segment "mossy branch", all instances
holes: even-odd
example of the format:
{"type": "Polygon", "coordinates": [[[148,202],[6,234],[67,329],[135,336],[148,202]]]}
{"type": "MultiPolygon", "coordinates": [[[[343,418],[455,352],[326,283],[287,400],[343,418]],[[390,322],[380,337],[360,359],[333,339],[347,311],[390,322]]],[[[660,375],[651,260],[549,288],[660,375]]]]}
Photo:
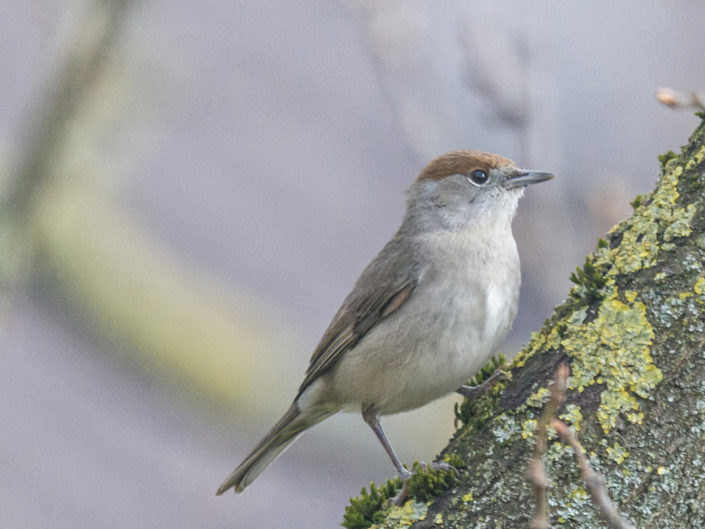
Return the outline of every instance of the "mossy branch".
{"type": "MultiPolygon", "coordinates": [[[[661,158],[661,175],[654,191],[635,199],[633,215],[612,229],[571,278],[575,284],[568,297],[512,363],[512,381],[474,403],[456,408],[456,416],[463,424],[442,454],[461,457],[466,465],[455,485],[426,503],[413,497],[405,507],[383,507],[369,518],[374,527],[503,528],[528,527],[536,504],[526,473],[532,453],[541,410],[549,397],[548,383],[559,364],[567,363],[571,370],[564,404],[558,411],[558,419],[577,432],[591,468],[605,477],[607,490],[620,512],[638,527],[705,527],[705,458],[705,310],[705,122],[698,127],[680,154],[669,153],[661,158]]],[[[604,526],[581,479],[571,448],[564,446],[551,429],[544,459],[552,483],[548,493],[548,521],[551,527],[590,529],[604,526]]]]}

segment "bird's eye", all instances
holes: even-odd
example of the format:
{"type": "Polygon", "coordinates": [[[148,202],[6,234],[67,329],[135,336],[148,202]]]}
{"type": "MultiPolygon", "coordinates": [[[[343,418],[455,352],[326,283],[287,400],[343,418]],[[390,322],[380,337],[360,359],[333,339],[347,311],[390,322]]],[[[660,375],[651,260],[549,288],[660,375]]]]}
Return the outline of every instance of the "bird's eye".
{"type": "Polygon", "coordinates": [[[474,185],[481,186],[487,183],[489,178],[487,173],[484,170],[476,169],[466,176],[466,180],[474,185]]]}

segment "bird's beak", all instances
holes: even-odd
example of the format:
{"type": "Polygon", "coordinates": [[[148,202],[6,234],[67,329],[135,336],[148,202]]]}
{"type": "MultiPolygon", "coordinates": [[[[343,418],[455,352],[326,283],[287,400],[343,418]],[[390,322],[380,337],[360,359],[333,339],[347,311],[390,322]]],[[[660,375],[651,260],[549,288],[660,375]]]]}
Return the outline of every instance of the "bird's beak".
{"type": "Polygon", "coordinates": [[[538,171],[530,171],[522,170],[509,177],[505,182],[505,187],[516,187],[539,183],[554,178],[553,173],[538,171]]]}

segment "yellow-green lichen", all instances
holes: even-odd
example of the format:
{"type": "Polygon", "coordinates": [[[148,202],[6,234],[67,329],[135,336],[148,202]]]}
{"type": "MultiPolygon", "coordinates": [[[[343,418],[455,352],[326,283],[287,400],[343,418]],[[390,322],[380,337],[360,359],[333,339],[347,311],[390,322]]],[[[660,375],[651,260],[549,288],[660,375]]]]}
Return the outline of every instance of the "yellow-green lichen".
{"type": "Polygon", "coordinates": [[[698,209],[693,204],[689,204],[686,208],[675,208],[677,214],[673,216],[672,222],[665,227],[663,237],[664,241],[669,242],[676,238],[689,236],[692,230],[690,225],[693,217],[698,209]]]}
{"type": "Polygon", "coordinates": [[[702,296],[705,292],[705,278],[703,277],[698,277],[698,278],[695,283],[694,288],[694,292],[699,295],[702,296]]]}
{"type": "Polygon", "coordinates": [[[570,523],[570,527],[584,527],[586,512],[592,511],[590,495],[582,485],[570,483],[567,487],[565,500],[552,506],[557,521],[561,524],[566,524],[570,523]]]}
{"type": "Polygon", "coordinates": [[[604,249],[611,256],[607,259],[614,263],[614,269],[626,273],[634,272],[644,268],[648,268],[656,264],[656,257],[658,253],[658,226],[649,220],[647,220],[642,227],[639,233],[632,230],[625,230],[621,244],[612,250],[604,249]]]}
{"type": "MultiPolygon", "coordinates": [[[[545,457],[550,462],[558,462],[562,460],[567,456],[572,458],[573,451],[572,447],[561,442],[549,443],[545,457]]],[[[555,429],[551,426],[547,426],[547,440],[554,440],[558,438],[555,429]]]]}
{"type": "Polygon", "coordinates": [[[538,408],[542,408],[550,396],[550,390],[545,387],[541,387],[533,394],[526,400],[525,405],[531,407],[538,408]]]}
{"type": "Polygon", "coordinates": [[[503,443],[511,439],[516,434],[522,431],[513,415],[510,415],[506,413],[502,413],[492,421],[492,428],[491,430],[496,439],[503,443]]]}
{"type": "Polygon", "coordinates": [[[464,495],[461,498],[463,502],[468,503],[473,501],[473,496],[471,492],[469,492],[464,495]]]}
{"type": "Polygon", "coordinates": [[[568,404],[564,413],[559,416],[559,419],[566,423],[566,424],[570,426],[576,431],[580,431],[582,423],[583,418],[580,406],[573,404],[568,404]]]}
{"type": "Polygon", "coordinates": [[[529,418],[522,421],[522,432],[521,434],[523,439],[533,438],[538,426],[537,420],[529,418]]]}
{"type": "Polygon", "coordinates": [[[528,358],[530,358],[536,352],[540,350],[543,351],[554,350],[559,347],[561,338],[560,333],[560,329],[557,325],[546,331],[543,328],[541,332],[533,332],[528,346],[518,353],[512,363],[512,368],[518,368],[523,366],[528,358]]]}
{"type": "Polygon", "coordinates": [[[664,243],[669,243],[677,238],[689,236],[691,232],[691,223],[696,210],[695,206],[691,204],[685,207],[677,207],[679,195],[677,188],[679,178],[683,172],[683,166],[666,165],[660,184],[655,191],[641,201],[627,225],[621,224],[612,228],[611,233],[623,237],[614,248],[604,247],[597,250],[595,263],[608,262],[613,265],[609,275],[624,274],[651,267],[656,264],[660,248],[659,235],[664,243]]]}
{"type": "Polygon", "coordinates": [[[635,301],[638,295],[637,291],[628,290],[623,293],[624,297],[627,302],[627,303],[631,303],[635,301]]]}
{"type": "Polygon", "coordinates": [[[629,422],[640,425],[643,423],[644,416],[642,412],[628,412],[627,414],[626,412],[626,417],[629,422]]]}
{"type": "Polygon", "coordinates": [[[686,164],[686,170],[689,170],[701,163],[705,160],[705,146],[700,148],[698,152],[691,156],[690,160],[686,164]]]}
{"type": "Polygon", "coordinates": [[[624,303],[618,299],[617,289],[601,304],[596,318],[586,324],[581,323],[585,317],[585,311],[576,311],[561,343],[564,349],[573,359],[568,386],[581,392],[587,387],[594,384],[604,385],[597,414],[598,420],[606,433],[614,427],[620,414],[629,413],[626,419],[639,423],[642,417],[638,411],[639,407],[636,397],[647,398],[651,390],[662,379],[662,372],[653,364],[650,348],[654,334],[646,315],[646,307],[642,302],[624,303]]]}
{"type": "Polygon", "coordinates": [[[618,464],[622,464],[625,459],[629,456],[629,452],[623,447],[619,443],[615,442],[613,446],[607,448],[606,450],[610,458],[618,464]]]}
{"type": "Polygon", "coordinates": [[[569,493],[569,498],[577,500],[581,503],[589,499],[589,494],[582,486],[578,486],[569,493]]]}
{"type": "Polygon", "coordinates": [[[389,508],[383,521],[373,525],[369,529],[401,529],[411,526],[414,522],[425,519],[429,507],[426,503],[409,500],[400,507],[394,506],[389,508]]]}

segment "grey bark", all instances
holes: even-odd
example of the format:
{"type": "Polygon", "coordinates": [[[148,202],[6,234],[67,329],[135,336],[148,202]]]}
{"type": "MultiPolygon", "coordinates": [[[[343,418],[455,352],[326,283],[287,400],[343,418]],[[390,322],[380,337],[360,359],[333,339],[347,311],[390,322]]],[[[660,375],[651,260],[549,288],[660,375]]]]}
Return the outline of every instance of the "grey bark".
{"type": "MultiPolygon", "coordinates": [[[[574,427],[594,469],[604,474],[608,491],[621,513],[637,527],[705,527],[705,180],[705,122],[697,129],[679,155],[670,153],[661,157],[661,177],[652,193],[635,198],[633,215],[612,229],[573,278],[576,283],[568,297],[513,362],[512,380],[475,403],[465,404],[459,411],[466,422],[456,433],[443,453],[459,455],[467,464],[455,486],[424,505],[412,501],[403,512],[388,508],[379,527],[396,527],[405,516],[417,529],[436,527],[509,528],[529,526],[535,506],[533,490],[526,474],[533,450],[536,422],[548,397],[547,386],[560,362],[572,368],[565,403],[558,412],[563,420],[574,427]]],[[[551,527],[588,528],[606,527],[586,490],[572,451],[552,435],[544,459],[551,484],[547,495],[551,527]]]]}

